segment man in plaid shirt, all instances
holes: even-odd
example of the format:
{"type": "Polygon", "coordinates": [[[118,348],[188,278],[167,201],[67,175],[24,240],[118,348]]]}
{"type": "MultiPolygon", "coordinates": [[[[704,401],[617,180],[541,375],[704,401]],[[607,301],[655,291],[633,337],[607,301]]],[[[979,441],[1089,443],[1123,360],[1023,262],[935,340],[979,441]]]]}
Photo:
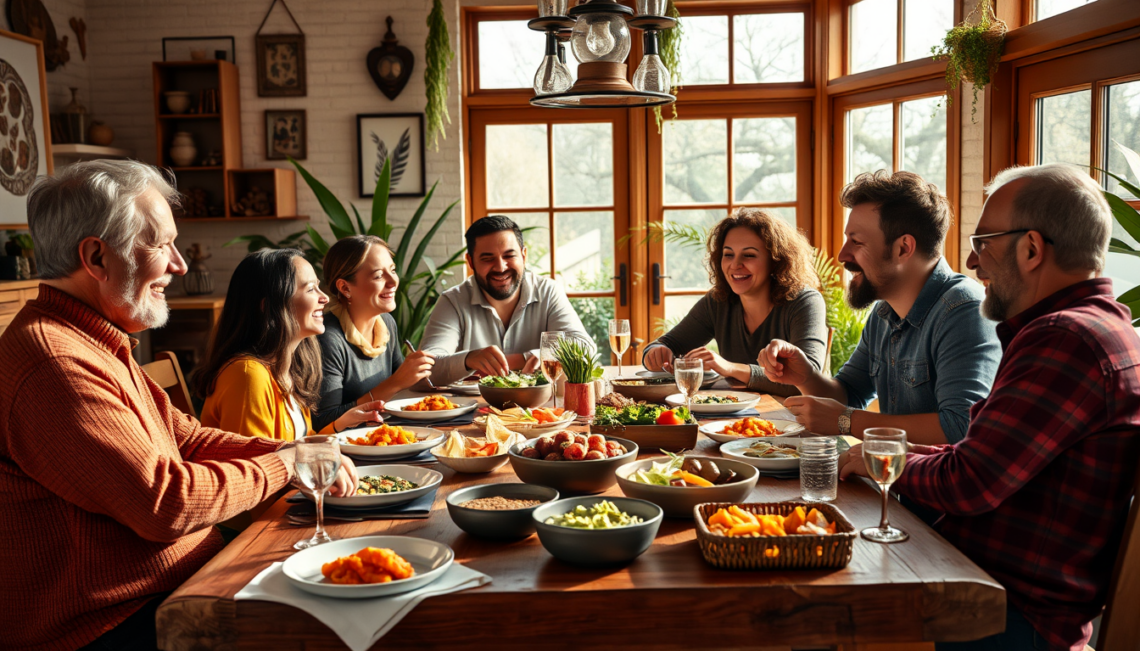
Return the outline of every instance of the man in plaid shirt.
{"type": "MultiPolygon", "coordinates": [[[[1103,608],[1130,503],[1140,452],[1140,340],[1131,326],[1129,309],[1114,299],[1111,280],[1102,277],[1113,217],[1095,181],[1076,168],[1064,165],[1013,168],[998,174],[987,190],[990,195],[971,243],[973,251],[967,263],[987,288],[981,312],[996,322],[1004,354],[989,396],[973,405],[968,433],[958,445],[913,446],[903,473],[893,488],[916,502],[945,514],[936,523],[939,532],[1006,587],[1009,607],[1005,633],[974,642],[937,645],[938,649],[990,649],[1008,651],[1027,649],[1083,649],[1092,634],[1091,622],[1103,608]]],[[[866,474],[858,445],[847,457],[841,475],[866,474]]]]}

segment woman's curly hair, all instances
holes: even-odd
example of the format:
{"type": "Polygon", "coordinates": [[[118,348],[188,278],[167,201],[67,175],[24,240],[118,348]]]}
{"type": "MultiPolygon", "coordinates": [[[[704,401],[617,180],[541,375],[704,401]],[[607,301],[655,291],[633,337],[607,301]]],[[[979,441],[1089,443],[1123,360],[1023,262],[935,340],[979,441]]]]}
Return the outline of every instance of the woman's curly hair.
{"type": "Polygon", "coordinates": [[[711,297],[718,302],[725,302],[735,297],[721,268],[724,243],[728,232],[737,227],[749,228],[763,241],[771,259],[770,275],[772,281],[770,285],[771,299],[776,306],[792,301],[805,288],[820,289],[820,282],[812,261],[812,248],[808,239],[802,233],[773,213],[760,208],[746,207],[737,209],[734,213],[717,224],[710,233],[707,242],[706,266],[712,286],[711,297]]]}

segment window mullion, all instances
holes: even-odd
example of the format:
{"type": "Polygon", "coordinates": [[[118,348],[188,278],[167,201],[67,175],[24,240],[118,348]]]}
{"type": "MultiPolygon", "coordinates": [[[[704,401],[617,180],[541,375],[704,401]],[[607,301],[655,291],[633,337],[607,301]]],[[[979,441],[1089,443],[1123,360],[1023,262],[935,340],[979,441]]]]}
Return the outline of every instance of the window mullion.
{"type": "Polygon", "coordinates": [[[558,272],[555,241],[554,183],[553,166],[553,123],[549,122],[546,125],[548,164],[548,222],[551,278],[557,278],[558,272]]]}

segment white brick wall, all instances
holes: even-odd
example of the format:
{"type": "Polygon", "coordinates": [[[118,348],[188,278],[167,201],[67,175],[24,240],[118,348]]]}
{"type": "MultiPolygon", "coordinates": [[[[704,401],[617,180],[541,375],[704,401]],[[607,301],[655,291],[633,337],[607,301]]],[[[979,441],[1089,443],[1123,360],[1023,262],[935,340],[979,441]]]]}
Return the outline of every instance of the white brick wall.
{"type": "MultiPolygon", "coordinates": [[[[961,88],[961,101],[957,109],[961,112],[961,131],[960,138],[961,174],[959,212],[958,216],[960,227],[960,271],[972,277],[976,275],[965,266],[970,252],[969,235],[973,234],[981,213],[984,200],[982,189],[986,180],[983,178],[984,162],[984,124],[985,100],[984,93],[979,91],[975,123],[971,117],[972,112],[973,90],[971,83],[963,82],[961,88]]],[[[974,7],[976,0],[964,0],[963,15],[967,15],[974,7]]]]}
{"type": "MultiPolygon", "coordinates": [[[[82,94],[91,110],[116,130],[116,146],[134,149],[141,161],[155,162],[155,133],[151,61],[161,60],[163,36],[234,35],[241,88],[243,158],[244,167],[289,167],[286,162],[264,160],[264,110],[269,109],[306,109],[308,124],[308,159],[301,163],[343,202],[352,201],[365,216],[370,210],[370,200],[356,198],[356,114],[422,112],[426,103],[423,77],[426,19],[432,3],[427,0],[385,0],[379,3],[356,0],[293,0],[289,6],[306,35],[308,96],[296,98],[258,98],[253,60],[254,34],[269,4],[268,0],[65,0],[46,1],[58,28],[71,15],[86,13],[89,46],[88,65],[71,69],[79,53],[74,44],[66,78],[60,73],[48,73],[54,108],[57,96],[67,95],[66,86],[86,78],[91,95],[82,94]],[[364,65],[367,52],[381,43],[389,14],[401,44],[412,49],[417,61],[409,82],[395,101],[386,99],[375,86],[364,65]]],[[[459,6],[457,0],[444,1],[453,47],[458,54],[450,69],[451,89],[448,108],[452,121],[436,152],[428,143],[426,155],[427,184],[440,180],[426,218],[439,215],[447,204],[462,197],[459,32],[459,6]]],[[[242,247],[221,248],[223,243],[241,234],[260,233],[277,240],[304,227],[304,222],[189,223],[180,225],[179,245],[184,251],[194,241],[208,246],[213,255],[208,264],[213,272],[216,291],[225,292],[231,272],[246,252],[242,247]]],[[[463,216],[460,204],[428,249],[428,255],[440,261],[462,246],[463,216]]],[[[325,237],[331,237],[318,202],[298,176],[298,208],[325,237]]],[[[405,224],[419,204],[420,198],[393,198],[388,209],[391,223],[405,224]]],[[[277,6],[263,33],[295,32],[284,11],[277,6]]]]}

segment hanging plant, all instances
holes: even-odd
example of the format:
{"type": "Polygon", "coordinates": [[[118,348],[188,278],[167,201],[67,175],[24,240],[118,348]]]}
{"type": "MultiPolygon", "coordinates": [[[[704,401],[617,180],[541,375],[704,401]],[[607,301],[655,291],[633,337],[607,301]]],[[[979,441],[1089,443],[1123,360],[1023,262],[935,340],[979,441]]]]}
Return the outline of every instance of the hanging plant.
{"type": "MultiPolygon", "coordinates": [[[[670,73],[671,88],[670,92],[675,95],[677,90],[681,88],[680,52],[683,30],[679,12],[673,0],[669,0],[666,11],[667,16],[676,19],[675,27],[661,31],[658,36],[658,50],[660,59],[670,73]]],[[[656,105],[653,109],[659,134],[661,133],[663,122],[661,107],[656,105]]],[[[671,106],[673,120],[678,117],[675,101],[671,106]]]]}
{"type": "Polygon", "coordinates": [[[451,123],[447,108],[448,91],[448,73],[451,61],[454,57],[443,9],[442,0],[433,0],[432,9],[427,19],[428,31],[425,56],[426,62],[424,76],[426,88],[427,103],[425,109],[427,135],[438,152],[438,139],[441,134],[446,139],[445,123],[451,123]]]}
{"type": "Polygon", "coordinates": [[[989,85],[997,71],[1004,46],[1004,38],[1007,31],[1007,24],[996,17],[991,0],[978,0],[977,4],[963,22],[948,31],[941,45],[932,48],[934,60],[947,60],[946,77],[950,90],[956,89],[961,80],[969,81],[973,86],[973,98],[971,118],[975,122],[979,89],[989,85]],[[976,19],[976,23],[971,25],[971,19],[976,19]]]}

